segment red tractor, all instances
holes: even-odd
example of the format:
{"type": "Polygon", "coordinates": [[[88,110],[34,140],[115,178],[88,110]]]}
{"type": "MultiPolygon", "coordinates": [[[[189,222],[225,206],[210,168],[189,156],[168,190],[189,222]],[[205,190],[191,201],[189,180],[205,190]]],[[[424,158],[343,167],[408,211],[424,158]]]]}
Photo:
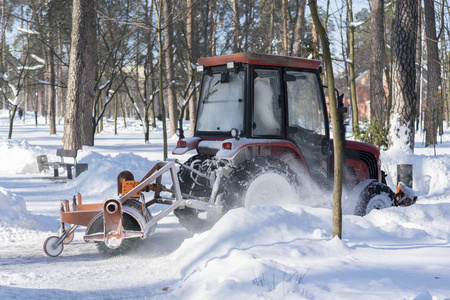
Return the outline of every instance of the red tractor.
{"type": "MultiPolygon", "coordinates": [[[[229,55],[199,59],[197,71],[202,73],[202,78],[196,126],[193,137],[181,138],[172,154],[182,154],[194,149],[198,153],[182,164],[178,174],[181,191],[186,197],[196,197],[204,199],[212,205],[223,207],[223,212],[236,207],[245,207],[261,204],[278,204],[298,201],[309,196],[312,190],[319,188],[331,191],[333,186],[333,153],[327,109],[321,78],[321,61],[301,58],[249,53],[241,53],[229,55]]],[[[353,192],[354,214],[362,216],[373,210],[398,205],[394,192],[385,184],[384,175],[380,168],[379,151],[375,146],[347,140],[344,152],[344,189],[353,192]]],[[[201,231],[210,227],[214,220],[201,210],[186,207],[174,211],[181,224],[191,231],[201,231]]],[[[338,97],[341,122],[343,111],[342,97],[338,97]]],[[[341,133],[345,138],[345,126],[341,125],[341,133]]]]}

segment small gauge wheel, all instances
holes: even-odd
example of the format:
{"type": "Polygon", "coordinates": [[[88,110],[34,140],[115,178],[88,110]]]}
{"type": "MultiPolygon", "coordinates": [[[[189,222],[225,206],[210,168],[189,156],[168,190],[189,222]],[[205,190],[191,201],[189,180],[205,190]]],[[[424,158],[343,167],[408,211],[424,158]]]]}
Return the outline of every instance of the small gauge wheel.
{"type": "Polygon", "coordinates": [[[58,236],[49,236],[45,241],[43,247],[44,251],[48,256],[55,257],[59,256],[62,252],[64,247],[63,248],[63,243],[56,245],[59,238],[58,236]]]}

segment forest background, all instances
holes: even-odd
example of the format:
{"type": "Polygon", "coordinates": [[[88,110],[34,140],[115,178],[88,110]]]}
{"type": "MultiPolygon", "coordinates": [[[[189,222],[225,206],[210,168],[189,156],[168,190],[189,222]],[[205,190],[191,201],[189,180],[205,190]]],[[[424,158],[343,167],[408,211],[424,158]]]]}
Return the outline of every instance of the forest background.
{"type": "MultiPolygon", "coordinates": [[[[102,131],[104,120],[132,117],[141,120],[146,143],[158,117],[165,125],[167,116],[169,135],[174,135],[177,128],[182,127],[182,121],[188,119],[194,129],[199,77],[194,67],[198,58],[240,52],[252,52],[287,55],[321,59],[322,51],[317,32],[313,24],[306,0],[230,0],[226,1],[170,0],[121,0],[117,1],[67,0],[1,0],[0,84],[0,109],[9,109],[11,118],[9,138],[13,135],[13,121],[14,115],[32,112],[37,125],[38,116],[44,116],[49,126],[49,134],[57,133],[55,124],[64,121],[63,148],[81,149],[83,145],[94,146],[95,134],[102,131]]],[[[425,130],[426,145],[436,145],[446,123],[449,127],[449,35],[450,8],[447,0],[401,0],[389,2],[378,0],[354,3],[350,0],[328,0],[319,2],[319,13],[331,42],[336,88],[350,97],[350,116],[354,137],[382,148],[393,144],[401,128],[405,125],[409,139],[406,146],[413,151],[415,130],[425,130]],[[366,123],[358,121],[356,77],[370,70],[370,120],[366,123]]]]}

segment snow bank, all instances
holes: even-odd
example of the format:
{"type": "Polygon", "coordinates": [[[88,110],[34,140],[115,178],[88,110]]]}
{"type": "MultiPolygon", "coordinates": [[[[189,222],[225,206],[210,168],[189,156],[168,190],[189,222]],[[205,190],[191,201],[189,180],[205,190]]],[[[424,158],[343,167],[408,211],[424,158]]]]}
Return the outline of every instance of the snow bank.
{"type": "Polygon", "coordinates": [[[280,299],[297,299],[304,291],[300,284],[303,278],[308,272],[308,268],[302,265],[302,261],[313,256],[318,260],[339,257],[344,257],[350,253],[346,244],[338,239],[331,239],[330,211],[326,209],[292,206],[283,208],[278,206],[258,206],[245,209],[236,209],[229,212],[209,231],[185,241],[173,255],[174,265],[178,266],[182,281],[172,295],[179,296],[188,295],[188,299],[229,299],[230,295],[234,295],[240,299],[251,298],[263,294],[269,298],[280,299]]]}
{"type": "MultiPolygon", "coordinates": [[[[242,208],[231,210],[209,231],[197,236],[183,244],[177,252],[176,256],[182,257],[183,262],[180,263],[182,273],[188,274],[194,271],[191,265],[196,266],[201,269],[205,268],[207,264],[212,258],[226,256],[234,250],[247,249],[254,247],[262,247],[278,243],[283,244],[288,244],[298,240],[299,237],[308,239],[321,238],[325,235],[329,236],[330,226],[324,223],[322,219],[308,213],[300,206],[295,206],[289,207],[290,210],[277,206],[257,206],[246,209],[242,208]],[[188,266],[182,264],[188,262],[188,266]]],[[[323,214],[327,215],[329,211],[323,209],[323,214]]]]}
{"type": "MultiPolygon", "coordinates": [[[[437,245],[446,245],[450,235],[450,226],[447,221],[450,216],[450,203],[417,205],[405,208],[397,207],[372,212],[364,218],[353,216],[343,216],[343,240],[331,238],[332,228],[331,210],[327,209],[298,206],[281,207],[275,206],[264,206],[231,210],[209,231],[195,236],[187,240],[170,257],[177,268],[181,278],[170,295],[175,298],[182,297],[190,299],[291,299],[308,298],[327,299],[339,294],[345,298],[364,298],[364,295],[378,295],[382,298],[398,297],[396,284],[397,276],[381,271],[379,280],[367,281],[367,272],[374,272],[380,263],[388,265],[401,258],[395,256],[381,262],[371,251],[386,245],[386,249],[398,249],[395,255],[408,245],[432,244],[437,245]],[[337,281],[334,274],[341,267],[348,268],[353,265],[354,270],[337,281]],[[385,290],[377,288],[385,281],[389,283],[389,291],[395,291],[387,295],[385,290]]],[[[371,275],[377,279],[377,273],[371,275]]]]}
{"type": "Polygon", "coordinates": [[[417,240],[434,238],[446,241],[450,239],[450,224],[448,221],[450,218],[450,203],[423,204],[419,202],[412,206],[408,207],[398,207],[380,211],[374,211],[365,217],[367,221],[371,222],[373,226],[383,230],[384,234],[395,239],[401,238],[405,238],[409,239],[413,238],[417,240]]]}
{"type": "Polygon", "coordinates": [[[6,225],[10,226],[29,222],[29,217],[23,197],[11,192],[3,187],[0,187],[0,225],[6,225]]]}
{"type": "Polygon", "coordinates": [[[36,157],[37,155],[41,154],[39,149],[30,147],[30,146],[26,140],[11,140],[4,138],[0,138],[0,176],[6,176],[22,174],[29,174],[38,172],[36,157]]]}

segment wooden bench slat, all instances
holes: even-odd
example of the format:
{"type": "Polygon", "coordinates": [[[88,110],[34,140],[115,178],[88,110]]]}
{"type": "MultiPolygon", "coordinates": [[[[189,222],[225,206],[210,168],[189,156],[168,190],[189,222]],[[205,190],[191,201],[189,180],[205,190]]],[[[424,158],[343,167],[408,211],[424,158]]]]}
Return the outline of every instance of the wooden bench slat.
{"type": "Polygon", "coordinates": [[[76,158],[77,154],[77,151],[75,150],[69,150],[61,149],[57,149],[57,156],[65,157],[69,157],[76,158]]]}

